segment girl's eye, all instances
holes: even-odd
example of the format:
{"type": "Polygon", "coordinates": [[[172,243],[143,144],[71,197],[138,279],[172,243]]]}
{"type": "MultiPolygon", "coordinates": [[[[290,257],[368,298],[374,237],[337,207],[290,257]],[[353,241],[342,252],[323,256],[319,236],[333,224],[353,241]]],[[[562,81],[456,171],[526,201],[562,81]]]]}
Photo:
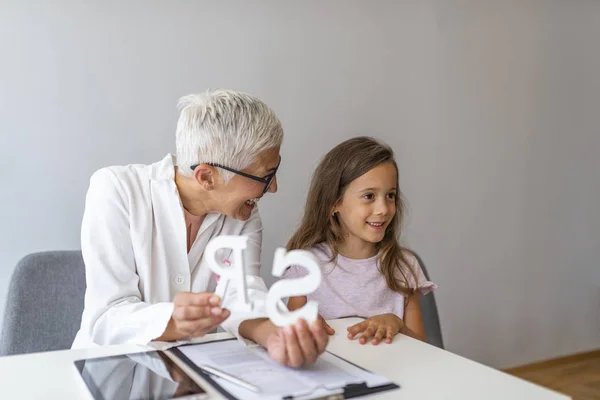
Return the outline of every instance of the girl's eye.
{"type": "Polygon", "coordinates": [[[368,193],[363,195],[363,198],[367,200],[371,200],[375,197],[374,196],[372,193],[368,193]]]}
{"type": "Polygon", "coordinates": [[[395,199],[396,197],[396,193],[389,193],[388,196],[389,199],[395,199]]]}

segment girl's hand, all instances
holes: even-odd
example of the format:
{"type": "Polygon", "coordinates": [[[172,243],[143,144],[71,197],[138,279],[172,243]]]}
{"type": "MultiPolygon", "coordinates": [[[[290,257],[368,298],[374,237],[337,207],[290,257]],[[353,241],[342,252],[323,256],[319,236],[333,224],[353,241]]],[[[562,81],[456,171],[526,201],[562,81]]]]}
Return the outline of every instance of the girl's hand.
{"type": "Polygon", "coordinates": [[[369,339],[373,338],[371,343],[377,346],[384,337],[387,344],[391,343],[393,338],[404,326],[404,322],[397,315],[389,313],[389,314],[377,315],[347,328],[348,332],[348,338],[352,340],[360,333],[362,334],[359,340],[360,344],[366,344],[369,339]]]}

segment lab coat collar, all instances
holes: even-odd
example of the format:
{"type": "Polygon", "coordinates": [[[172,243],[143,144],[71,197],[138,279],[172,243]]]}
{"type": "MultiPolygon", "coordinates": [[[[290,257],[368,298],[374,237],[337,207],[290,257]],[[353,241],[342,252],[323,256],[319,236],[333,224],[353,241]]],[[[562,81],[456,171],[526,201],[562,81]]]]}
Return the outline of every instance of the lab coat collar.
{"type": "Polygon", "coordinates": [[[175,170],[174,170],[176,163],[176,157],[171,154],[167,154],[162,160],[151,165],[150,168],[149,176],[151,180],[174,180],[175,176],[175,170]]]}
{"type": "MultiPolygon", "coordinates": [[[[149,178],[154,182],[167,180],[172,182],[168,183],[172,188],[173,197],[165,201],[170,201],[171,207],[176,207],[180,210],[173,216],[172,223],[175,224],[174,229],[179,232],[185,233],[185,224],[183,219],[184,213],[184,208],[175,183],[175,176],[176,156],[168,153],[162,160],[150,165],[149,178]]],[[[225,216],[218,213],[208,213],[205,217],[198,232],[197,238],[201,236],[204,232],[219,220],[224,221],[225,216]]],[[[184,236],[180,241],[187,243],[184,236]]]]}

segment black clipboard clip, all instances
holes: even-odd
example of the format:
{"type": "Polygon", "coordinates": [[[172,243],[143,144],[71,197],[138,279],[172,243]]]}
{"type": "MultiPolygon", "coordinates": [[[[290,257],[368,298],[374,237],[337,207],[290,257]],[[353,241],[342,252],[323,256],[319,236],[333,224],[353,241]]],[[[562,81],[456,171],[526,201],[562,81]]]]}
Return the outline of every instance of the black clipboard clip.
{"type": "Polygon", "coordinates": [[[306,400],[343,400],[367,395],[399,388],[398,384],[390,383],[390,384],[373,387],[369,387],[365,382],[360,383],[350,384],[344,386],[343,391],[322,395],[318,395],[315,397],[311,397],[307,394],[298,396],[299,397],[289,396],[283,397],[283,400],[297,400],[301,399],[306,400]]]}
{"type": "Polygon", "coordinates": [[[400,386],[394,383],[385,384],[380,386],[370,387],[364,382],[363,383],[353,384],[349,384],[344,387],[343,399],[348,399],[363,396],[386,391],[400,388],[400,386]]]}
{"type": "Polygon", "coordinates": [[[299,396],[300,397],[289,396],[283,397],[283,400],[296,400],[300,399],[307,400],[343,400],[345,399],[343,391],[338,393],[333,393],[319,396],[315,397],[299,396]]]}
{"type": "MultiPolygon", "coordinates": [[[[322,385],[318,385],[309,391],[292,396],[290,395],[282,397],[282,400],[343,400],[401,388],[398,384],[391,382],[377,386],[369,387],[365,381],[360,383],[352,383],[337,387],[330,387],[322,385]]],[[[210,374],[201,369],[198,365],[192,362],[178,347],[168,349],[174,356],[187,365],[204,379],[208,384],[212,386],[226,398],[232,400],[240,400],[228,392],[215,381],[210,374]]],[[[181,345],[183,346],[194,345],[194,346],[218,342],[236,340],[235,338],[228,338],[210,342],[192,343],[181,345]]],[[[369,372],[368,370],[341,357],[328,351],[332,356],[336,357],[345,362],[365,371],[369,372]]]]}
{"type": "MultiPolygon", "coordinates": [[[[338,393],[334,394],[331,394],[318,397],[311,398],[310,400],[344,400],[344,396],[343,393],[338,393]]],[[[293,400],[293,398],[285,397],[284,400],[290,399],[293,400]]]]}

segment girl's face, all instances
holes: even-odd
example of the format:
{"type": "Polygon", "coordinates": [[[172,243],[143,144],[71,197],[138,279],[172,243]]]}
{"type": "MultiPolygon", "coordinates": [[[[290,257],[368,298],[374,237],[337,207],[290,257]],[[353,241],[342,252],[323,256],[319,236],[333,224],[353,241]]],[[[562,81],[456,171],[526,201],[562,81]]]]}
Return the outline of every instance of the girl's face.
{"type": "Polygon", "coordinates": [[[340,202],[334,209],[342,227],[346,245],[362,247],[366,245],[375,245],[383,240],[386,229],[392,220],[396,212],[397,172],[394,164],[388,162],[377,166],[353,181],[349,184],[340,202]]]}

